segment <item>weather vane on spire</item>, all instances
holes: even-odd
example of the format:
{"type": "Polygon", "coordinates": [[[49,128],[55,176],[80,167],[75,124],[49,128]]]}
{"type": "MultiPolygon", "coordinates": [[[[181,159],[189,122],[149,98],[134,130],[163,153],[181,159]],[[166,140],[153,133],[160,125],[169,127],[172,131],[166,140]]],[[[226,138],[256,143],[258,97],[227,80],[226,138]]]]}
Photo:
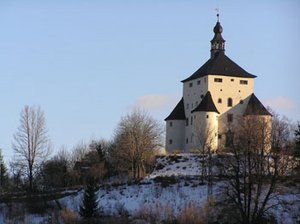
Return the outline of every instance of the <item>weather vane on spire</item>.
{"type": "Polygon", "coordinates": [[[215,10],[217,13],[217,22],[219,22],[219,8],[217,8],[219,7],[215,8],[215,10]]]}

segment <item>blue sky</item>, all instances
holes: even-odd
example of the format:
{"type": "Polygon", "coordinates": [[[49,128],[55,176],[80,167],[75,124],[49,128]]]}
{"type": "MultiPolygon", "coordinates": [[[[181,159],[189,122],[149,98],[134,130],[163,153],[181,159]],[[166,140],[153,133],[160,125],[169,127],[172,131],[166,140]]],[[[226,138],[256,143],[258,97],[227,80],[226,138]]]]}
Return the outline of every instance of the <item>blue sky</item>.
{"type": "Polygon", "coordinates": [[[41,106],[45,113],[47,125],[54,149],[58,149],[64,144],[68,149],[82,141],[88,141],[93,138],[111,138],[119,120],[136,106],[144,107],[153,116],[162,122],[180,98],[182,93],[182,85],[180,81],[190,75],[202,65],[210,56],[210,41],[213,36],[213,28],[216,22],[215,8],[220,8],[220,20],[223,27],[223,36],[226,41],[226,54],[247,71],[258,76],[255,81],[255,93],[264,104],[272,107],[278,112],[287,116],[294,121],[300,120],[300,63],[299,58],[300,46],[299,42],[300,32],[300,4],[298,0],[246,1],[179,1],[174,0],[156,1],[123,1],[61,0],[45,1],[1,0],[0,8],[0,146],[7,161],[11,159],[12,153],[11,144],[13,135],[19,124],[19,114],[25,104],[41,106]]]}

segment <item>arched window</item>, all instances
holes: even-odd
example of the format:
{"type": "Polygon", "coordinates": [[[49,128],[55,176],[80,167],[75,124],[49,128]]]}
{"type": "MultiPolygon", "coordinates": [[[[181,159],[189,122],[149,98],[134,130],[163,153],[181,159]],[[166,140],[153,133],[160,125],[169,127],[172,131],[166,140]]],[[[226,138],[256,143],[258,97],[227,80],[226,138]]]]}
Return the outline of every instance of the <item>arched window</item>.
{"type": "Polygon", "coordinates": [[[227,103],[228,107],[232,107],[233,102],[232,99],[233,98],[228,98],[228,99],[227,103]]]}

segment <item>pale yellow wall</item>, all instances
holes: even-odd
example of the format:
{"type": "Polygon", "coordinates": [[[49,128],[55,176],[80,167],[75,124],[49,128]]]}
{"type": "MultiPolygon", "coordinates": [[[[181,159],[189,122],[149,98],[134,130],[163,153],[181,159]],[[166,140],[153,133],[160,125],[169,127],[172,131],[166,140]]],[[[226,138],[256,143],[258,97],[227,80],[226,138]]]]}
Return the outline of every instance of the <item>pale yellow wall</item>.
{"type": "Polygon", "coordinates": [[[214,102],[221,115],[222,114],[240,103],[240,100],[243,100],[253,93],[254,89],[254,79],[252,78],[241,78],[224,76],[216,75],[209,75],[208,78],[208,91],[210,91],[214,102]],[[227,104],[227,100],[230,96],[231,97],[233,101],[233,106],[228,108],[227,104]],[[240,80],[247,80],[249,84],[245,85],[240,84],[240,80]],[[223,79],[221,83],[217,82],[214,81],[215,78],[223,79]],[[222,103],[218,103],[218,98],[222,98],[222,103]]]}

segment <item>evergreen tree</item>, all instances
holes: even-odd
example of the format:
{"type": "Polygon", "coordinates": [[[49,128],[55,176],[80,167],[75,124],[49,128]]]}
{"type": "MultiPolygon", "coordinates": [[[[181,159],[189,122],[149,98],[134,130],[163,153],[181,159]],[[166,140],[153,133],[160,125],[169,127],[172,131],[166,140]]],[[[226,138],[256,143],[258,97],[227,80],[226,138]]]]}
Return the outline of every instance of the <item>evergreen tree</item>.
{"type": "Polygon", "coordinates": [[[8,179],[7,170],[7,169],[4,162],[2,153],[2,149],[0,147],[0,189],[4,187],[6,184],[8,179]]]}
{"type": "Polygon", "coordinates": [[[98,203],[95,192],[96,192],[96,188],[95,181],[91,178],[88,182],[86,189],[85,189],[83,201],[81,206],[80,207],[80,214],[83,218],[87,219],[89,218],[96,217],[98,213],[98,203]]]}
{"type": "Polygon", "coordinates": [[[295,154],[294,152],[295,156],[300,157],[300,124],[298,124],[297,129],[295,131],[295,154]]]}

